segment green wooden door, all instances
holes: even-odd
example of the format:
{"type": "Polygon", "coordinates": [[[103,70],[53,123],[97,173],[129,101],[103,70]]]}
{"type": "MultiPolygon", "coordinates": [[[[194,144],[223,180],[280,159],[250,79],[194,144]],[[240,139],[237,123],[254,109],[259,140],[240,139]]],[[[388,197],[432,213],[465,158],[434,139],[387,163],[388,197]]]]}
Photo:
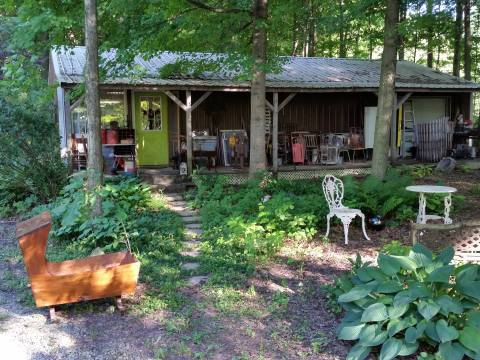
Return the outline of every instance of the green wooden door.
{"type": "Polygon", "coordinates": [[[168,141],[168,104],[166,95],[159,93],[146,93],[135,93],[135,122],[137,163],[138,166],[160,166],[169,164],[168,141]]]}

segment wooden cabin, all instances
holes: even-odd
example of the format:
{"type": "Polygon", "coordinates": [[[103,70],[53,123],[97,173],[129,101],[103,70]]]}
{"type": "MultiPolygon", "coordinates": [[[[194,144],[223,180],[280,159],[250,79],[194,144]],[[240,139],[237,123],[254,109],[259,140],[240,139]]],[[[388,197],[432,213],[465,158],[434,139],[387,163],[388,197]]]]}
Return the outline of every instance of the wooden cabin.
{"type": "MultiPolygon", "coordinates": [[[[236,71],[222,70],[160,78],[159,72],[164,66],[186,58],[193,61],[204,58],[219,62],[221,54],[192,54],[164,52],[147,61],[139,56],[135,58],[135,69],[140,69],[141,77],[134,74],[110,75],[101,83],[101,100],[104,156],[108,165],[123,165],[124,170],[148,168],[178,168],[179,161],[188,164],[188,170],[201,163],[200,158],[207,158],[203,165],[210,167],[246,167],[248,160],[248,144],[250,120],[250,85],[248,81],[238,80],[236,71]]],[[[296,165],[332,165],[330,150],[336,146],[334,162],[341,167],[368,163],[373,143],[380,72],[380,60],[285,57],[280,58],[280,72],[267,75],[267,101],[266,112],[267,154],[273,170],[279,171],[297,161],[296,165]],[[304,161],[299,163],[301,156],[293,156],[292,144],[300,141],[305,151],[304,161]]],[[[415,125],[445,119],[445,126],[440,129],[440,136],[451,142],[454,130],[465,131],[459,127],[473,117],[472,94],[480,89],[478,84],[407,61],[399,61],[397,66],[396,105],[390,141],[392,159],[414,157],[416,145],[414,130],[415,125]]],[[[85,138],[86,116],[82,98],[71,99],[71,88],[84,81],[85,47],[52,50],[50,58],[50,84],[58,84],[57,93],[58,115],[62,153],[71,153],[76,139],[85,138]]],[[[101,54],[107,60],[114,60],[114,50],[101,54]]]]}

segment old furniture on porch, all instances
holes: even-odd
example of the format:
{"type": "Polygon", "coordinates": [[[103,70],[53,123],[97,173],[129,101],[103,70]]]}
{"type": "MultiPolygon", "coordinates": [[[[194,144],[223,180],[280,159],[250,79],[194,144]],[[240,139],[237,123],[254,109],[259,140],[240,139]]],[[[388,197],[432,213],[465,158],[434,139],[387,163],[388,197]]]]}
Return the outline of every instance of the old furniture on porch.
{"type": "Polygon", "coordinates": [[[452,187],[445,186],[425,185],[415,185],[406,187],[406,191],[419,192],[419,208],[417,218],[417,223],[424,224],[429,220],[443,220],[445,224],[451,224],[452,220],[450,217],[451,198],[451,194],[457,191],[457,189],[452,187]],[[444,215],[443,217],[436,215],[426,215],[426,198],[425,193],[436,194],[445,194],[444,199],[444,215]]]}
{"type": "Polygon", "coordinates": [[[332,217],[337,216],[342,222],[344,230],[345,244],[348,244],[348,236],[349,226],[352,220],[358,215],[362,221],[362,228],[363,234],[367,240],[371,240],[366,233],[365,224],[365,217],[361,210],[345,207],[342,203],[344,192],[344,186],[341,180],[332,175],[326,175],[322,183],[323,191],[330,211],[327,217],[327,226],[326,237],[328,237],[330,229],[330,221],[332,217]]]}
{"type": "Polygon", "coordinates": [[[458,222],[451,224],[425,224],[411,223],[410,237],[413,244],[421,243],[434,251],[439,251],[448,246],[452,246],[455,251],[454,262],[459,263],[471,262],[480,263],[480,219],[458,222]]]}
{"type": "Polygon", "coordinates": [[[35,302],[37,307],[50,306],[50,314],[53,319],[55,315],[53,305],[110,297],[116,297],[118,301],[122,295],[135,293],[140,264],[130,252],[119,252],[60,262],[48,262],[45,255],[48,237],[51,228],[52,220],[48,211],[17,224],[16,234],[23,256],[35,302]]]}

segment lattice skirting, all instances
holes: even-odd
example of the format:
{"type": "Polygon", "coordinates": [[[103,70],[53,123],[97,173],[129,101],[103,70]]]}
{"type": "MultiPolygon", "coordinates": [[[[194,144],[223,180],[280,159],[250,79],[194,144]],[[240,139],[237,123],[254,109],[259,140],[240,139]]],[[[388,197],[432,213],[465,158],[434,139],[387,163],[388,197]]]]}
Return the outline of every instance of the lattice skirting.
{"type": "MultiPolygon", "coordinates": [[[[350,175],[355,176],[364,176],[371,173],[371,168],[364,167],[366,168],[355,168],[333,169],[298,170],[286,171],[278,171],[278,179],[295,180],[311,180],[322,179],[328,174],[330,174],[338,177],[342,177],[350,175]]],[[[225,176],[228,180],[228,184],[235,185],[239,185],[248,181],[248,173],[212,173],[208,174],[202,174],[202,176],[225,176]]]]}

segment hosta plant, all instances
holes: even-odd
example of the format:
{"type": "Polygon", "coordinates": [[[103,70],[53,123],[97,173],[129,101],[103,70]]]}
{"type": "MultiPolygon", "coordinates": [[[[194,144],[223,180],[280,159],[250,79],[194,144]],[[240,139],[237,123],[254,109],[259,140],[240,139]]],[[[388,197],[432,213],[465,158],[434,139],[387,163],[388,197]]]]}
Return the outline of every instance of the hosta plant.
{"type": "Polygon", "coordinates": [[[454,254],[453,248],[444,249],[437,257],[422,245],[416,244],[407,255],[402,256],[379,253],[377,267],[368,262],[358,266],[347,276],[336,282],[338,293],[338,301],[345,311],[345,315],[338,329],[338,339],[356,341],[348,355],[347,360],[363,360],[372,352],[379,352],[379,360],[387,360],[417,354],[419,359],[438,359],[459,360],[465,358],[480,359],[480,274],[478,265],[468,264],[456,267],[450,264],[454,254]]]}

